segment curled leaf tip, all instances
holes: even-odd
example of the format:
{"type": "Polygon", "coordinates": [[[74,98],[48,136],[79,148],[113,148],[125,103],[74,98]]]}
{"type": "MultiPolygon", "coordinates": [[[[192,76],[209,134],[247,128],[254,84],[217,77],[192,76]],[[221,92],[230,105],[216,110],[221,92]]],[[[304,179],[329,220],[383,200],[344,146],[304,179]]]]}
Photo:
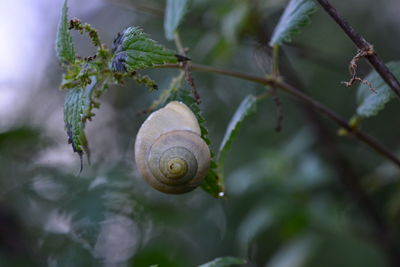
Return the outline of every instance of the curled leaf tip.
{"type": "Polygon", "coordinates": [[[116,55],[115,56],[112,62],[112,69],[117,72],[125,72],[127,71],[126,64],[127,56],[126,52],[121,52],[116,55]]]}
{"type": "Polygon", "coordinates": [[[119,47],[120,47],[122,43],[123,35],[120,31],[117,35],[117,36],[114,40],[111,48],[111,52],[114,54],[118,48],[119,47]]]}

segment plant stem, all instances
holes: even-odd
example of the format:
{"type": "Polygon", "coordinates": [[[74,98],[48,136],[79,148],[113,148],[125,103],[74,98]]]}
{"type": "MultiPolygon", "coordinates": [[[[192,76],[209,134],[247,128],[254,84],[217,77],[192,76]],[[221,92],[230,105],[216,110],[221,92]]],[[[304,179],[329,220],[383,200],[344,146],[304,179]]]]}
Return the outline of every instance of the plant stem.
{"type": "MultiPolygon", "coordinates": [[[[293,86],[277,79],[271,78],[265,78],[230,70],[196,64],[191,64],[191,69],[194,71],[199,71],[215,73],[238,78],[258,83],[269,86],[278,88],[301,100],[329,118],[337,124],[345,129],[378,153],[393,163],[400,168],[400,159],[398,158],[381,144],[376,139],[359,129],[351,127],[347,122],[336,113],[316,100],[302,92],[293,86]]],[[[167,64],[158,66],[156,68],[182,68],[182,66],[178,64],[167,64]]]]}
{"type": "Polygon", "coordinates": [[[180,36],[178,32],[177,31],[174,35],[174,38],[175,44],[179,53],[185,56],[186,56],[186,54],[181,41],[180,36]]]}
{"type": "Polygon", "coordinates": [[[273,72],[272,72],[274,77],[278,77],[279,75],[279,47],[278,45],[274,45],[273,48],[273,72]]]}
{"type": "Polygon", "coordinates": [[[319,3],[332,18],[336,22],[359,49],[361,51],[372,51],[365,56],[371,65],[394,92],[400,100],[400,83],[398,80],[383,62],[375,53],[371,44],[365,40],[365,38],[358,33],[354,29],[338,12],[330,3],[328,0],[317,0],[319,3]]]}
{"type": "MultiPolygon", "coordinates": [[[[198,71],[208,72],[220,74],[237,78],[251,81],[257,83],[263,84],[267,84],[268,85],[274,81],[274,79],[272,78],[266,78],[252,75],[232,70],[228,70],[220,68],[203,65],[197,64],[192,64],[192,69],[198,71]]],[[[157,68],[180,68],[182,67],[178,64],[162,64],[164,65],[159,65],[155,67],[157,68]]]]}
{"type": "MultiPolygon", "coordinates": [[[[192,94],[197,104],[201,104],[200,96],[197,90],[197,88],[194,81],[191,70],[191,62],[189,61],[185,61],[181,63],[181,67],[184,72],[185,72],[186,76],[186,80],[191,87],[192,89],[192,94]]],[[[182,44],[179,33],[175,31],[174,38],[175,42],[178,52],[182,55],[186,57],[187,55],[185,49],[182,44]]]]}

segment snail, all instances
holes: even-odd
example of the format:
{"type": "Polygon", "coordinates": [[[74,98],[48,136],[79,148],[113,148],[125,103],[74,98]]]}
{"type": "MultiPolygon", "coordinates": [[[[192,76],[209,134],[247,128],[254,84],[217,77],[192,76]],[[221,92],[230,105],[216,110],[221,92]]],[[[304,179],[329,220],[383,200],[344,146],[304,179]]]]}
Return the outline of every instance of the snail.
{"type": "Polygon", "coordinates": [[[136,164],[145,181],[154,188],[162,192],[172,194],[180,194],[188,192],[196,188],[207,174],[209,169],[211,157],[209,147],[201,137],[200,127],[195,115],[183,102],[173,101],[164,107],[152,113],[144,122],[138,132],[135,143],[135,158],[136,164]]]}

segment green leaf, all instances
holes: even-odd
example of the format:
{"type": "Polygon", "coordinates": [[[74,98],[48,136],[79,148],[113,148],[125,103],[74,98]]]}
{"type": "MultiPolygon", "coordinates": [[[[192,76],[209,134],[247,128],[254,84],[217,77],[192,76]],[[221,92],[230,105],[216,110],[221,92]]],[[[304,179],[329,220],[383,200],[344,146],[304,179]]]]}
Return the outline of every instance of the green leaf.
{"type": "Polygon", "coordinates": [[[209,262],[201,265],[198,266],[200,267],[228,267],[233,265],[246,264],[246,261],[243,259],[236,257],[220,257],[222,258],[217,258],[212,261],[209,262]]]}
{"type": "Polygon", "coordinates": [[[174,34],[178,27],[180,22],[185,14],[187,10],[189,0],[167,0],[167,3],[165,12],[164,27],[166,37],[169,41],[174,39],[174,34]]]}
{"type": "Polygon", "coordinates": [[[67,132],[68,138],[68,143],[72,144],[73,150],[78,153],[82,160],[83,153],[89,151],[86,136],[84,130],[85,127],[84,112],[86,102],[86,98],[85,91],[81,88],[71,88],[67,93],[65,97],[64,106],[64,117],[65,127],[67,132]]]}
{"type": "Polygon", "coordinates": [[[74,152],[78,153],[81,159],[82,164],[82,156],[85,152],[90,161],[90,152],[84,129],[87,120],[91,120],[95,114],[92,111],[93,108],[99,108],[100,104],[95,101],[108,87],[107,81],[93,76],[90,78],[90,82],[85,88],[77,87],[69,89],[65,97],[64,104],[64,117],[65,127],[68,137],[68,142],[72,145],[74,152]]]}
{"type": "Polygon", "coordinates": [[[241,126],[244,119],[248,116],[256,112],[257,105],[257,101],[256,97],[252,95],[247,95],[243,100],[237,109],[230,122],[228,126],[224,137],[219,149],[218,160],[218,164],[220,168],[222,168],[224,161],[226,155],[229,150],[234,139],[241,126]]]}
{"type": "MultiPolygon", "coordinates": [[[[357,100],[358,104],[357,113],[359,116],[366,117],[370,117],[375,115],[384,108],[385,104],[395,97],[394,93],[384,80],[383,81],[379,74],[375,71],[373,71],[365,77],[364,80],[369,82],[375,90],[377,92],[373,92],[368,84],[363,83],[358,87],[357,96],[357,100]]],[[[387,64],[387,65],[391,72],[400,80],[400,62],[391,62],[387,64]]]]}
{"type": "Polygon", "coordinates": [[[270,46],[280,45],[284,42],[290,42],[294,35],[299,32],[300,27],[304,26],[310,23],[310,18],[313,13],[317,10],[317,6],[313,0],[291,0],[287,6],[276,27],[275,28],[270,41],[270,46]]]}
{"type": "MultiPolygon", "coordinates": [[[[172,80],[169,90],[164,91],[161,95],[159,100],[154,103],[151,108],[152,110],[160,108],[164,106],[168,103],[172,101],[180,101],[184,103],[192,110],[196,117],[199,123],[201,131],[201,136],[204,141],[210,146],[211,142],[208,137],[208,131],[205,125],[205,120],[201,114],[201,110],[189,91],[182,88],[182,83],[184,76],[184,72],[181,72],[181,75],[172,80]]],[[[214,159],[214,154],[210,148],[212,158],[209,171],[207,175],[204,179],[201,185],[202,189],[212,195],[213,197],[220,198],[224,196],[224,189],[222,181],[217,172],[217,165],[214,159]]]]}
{"type": "Polygon", "coordinates": [[[212,159],[210,165],[210,169],[207,175],[204,179],[201,185],[201,188],[205,191],[212,195],[213,197],[218,198],[223,198],[225,195],[224,190],[224,186],[221,181],[221,177],[218,175],[217,168],[218,170],[217,164],[216,164],[214,159],[212,159]]]}
{"type": "Polygon", "coordinates": [[[149,38],[149,36],[137,27],[129,27],[123,31],[123,34],[119,33],[113,44],[112,49],[114,56],[112,62],[112,68],[116,71],[126,71],[131,72],[135,70],[148,68],[167,63],[177,63],[178,61],[174,51],[168,49],[149,38]]]}
{"type": "Polygon", "coordinates": [[[65,0],[62,10],[57,32],[56,41],[56,52],[60,62],[63,64],[69,63],[73,63],[75,60],[75,51],[71,34],[68,28],[68,11],[67,0],[65,0]]]}

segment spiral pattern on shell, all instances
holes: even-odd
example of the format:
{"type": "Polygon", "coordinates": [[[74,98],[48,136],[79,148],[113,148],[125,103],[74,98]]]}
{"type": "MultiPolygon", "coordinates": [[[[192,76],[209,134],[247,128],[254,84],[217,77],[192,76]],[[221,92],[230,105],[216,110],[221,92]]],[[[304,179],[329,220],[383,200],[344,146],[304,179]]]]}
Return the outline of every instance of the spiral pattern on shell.
{"type": "Polygon", "coordinates": [[[146,181],[154,188],[164,193],[177,194],[188,192],[196,188],[207,174],[209,169],[210,161],[210,152],[208,146],[200,135],[200,128],[197,119],[191,110],[184,103],[173,101],[163,108],[151,114],[143,124],[138,133],[135,144],[135,161],[140,172],[146,181]]]}

